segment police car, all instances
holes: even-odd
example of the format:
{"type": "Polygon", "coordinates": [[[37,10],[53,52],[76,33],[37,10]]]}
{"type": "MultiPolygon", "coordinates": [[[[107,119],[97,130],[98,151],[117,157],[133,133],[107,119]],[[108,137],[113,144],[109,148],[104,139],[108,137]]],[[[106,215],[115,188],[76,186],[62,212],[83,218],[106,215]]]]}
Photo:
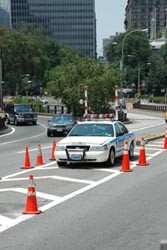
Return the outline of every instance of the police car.
{"type": "Polygon", "coordinates": [[[119,121],[85,121],[75,125],[66,137],[57,143],[55,154],[58,166],[65,166],[69,163],[105,163],[105,166],[113,166],[116,158],[122,156],[124,151],[124,141],[127,140],[128,142],[128,148],[130,160],[134,156],[135,138],[134,133],[128,131],[127,127],[123,123],[119,121]]]}

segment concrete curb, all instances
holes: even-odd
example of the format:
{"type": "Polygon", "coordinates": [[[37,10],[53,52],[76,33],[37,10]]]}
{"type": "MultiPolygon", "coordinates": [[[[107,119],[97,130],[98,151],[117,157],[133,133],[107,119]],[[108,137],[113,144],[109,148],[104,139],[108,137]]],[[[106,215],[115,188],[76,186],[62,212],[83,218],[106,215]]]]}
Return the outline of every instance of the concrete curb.
{"type": "Polygon", "coordinates": [[[3,130],[0,130],[0,135],[7,134],[11,132],[12,131],[11,127],[6,126],[3,130]]]}
{"type": "MultiPolygon", "coordinates": [[[[144,137],[144,140],[145,144],[146,144],[151,141],[161,138],[165,137],[165,133],[161,134],[163,133],[158,133],[160,134],[151,135],[144,137]]],[[[140,145],[141,141],[141,138],[143,137],[138,138],[140,137],[136,138],[136,145],[140,145]]]]}

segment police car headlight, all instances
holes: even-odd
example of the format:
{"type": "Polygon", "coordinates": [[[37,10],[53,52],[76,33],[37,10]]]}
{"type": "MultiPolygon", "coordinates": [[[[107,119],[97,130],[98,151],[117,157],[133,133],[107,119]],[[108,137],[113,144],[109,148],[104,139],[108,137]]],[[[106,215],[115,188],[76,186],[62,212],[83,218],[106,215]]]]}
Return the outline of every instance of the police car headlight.
{"type": "Polygon", "coordinates": [[[90,151],[107,151],[108,149],[108,147],[106,146],[92,146],[90,149],[90,151]]]}
{"type": "Polygon", "coordinates": [[[56,146],[56,151],[65,151],[65,147],[63,146],[56,146]]]}
{"type": "Polygon", "coordinates": [[[19,118],[23,118],[25,116],[23,114],[19,114],[18,116],[19,118]]]}

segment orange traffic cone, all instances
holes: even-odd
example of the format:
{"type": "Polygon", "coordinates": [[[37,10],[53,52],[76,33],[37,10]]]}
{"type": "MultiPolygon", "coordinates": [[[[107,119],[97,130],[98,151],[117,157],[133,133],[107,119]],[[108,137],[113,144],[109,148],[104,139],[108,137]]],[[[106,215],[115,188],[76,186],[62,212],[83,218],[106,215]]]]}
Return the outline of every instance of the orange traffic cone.
{"type": "Polygon", "coordinates": [[[44,164],[42,154],[41,147],[39,143],[38,148],[38,152],[36,160],[36,165],[35,163],[36,166],[43,165],[44,164]]]}
{"type": "Polygon", "coordinates": [[[129,154],[128,149],[128,142],[129,141],[125,140],[124,145],[124,151],[122,163],[122,167],[121,167],[120,171],[127,172],[131,172],[132,170],[130,168],[129,154]]]}
{"type": "Polygon", "coordinates": [[[29,153],[27,145],[26,148],[25,157],[24,166],[20,168],[25,169],[33,168],[33,166],[31,166],[30,161],[29,153]]]}
{"type": "Polygon", "coordinates": [[[144,166],[148,165],[150,164],[146,162],[145,148],[144,143],[144,137],[141,138],[140,148],[139,159],[137,165],[144,166]]]}
{"type": "Polygon", "coordinates": [[[57,141],[53,140],[52,147],[52,151],[50,160],[55,161],[56,160],[55,155],[56,142],[57,141]]]}
{"type": "Polygon", "coordinates": [[[26,202],[26,206],[24,211],[23,214],[38,214],[42,212],[39,210],[38,209],[36,195],[35,187],[33,177],[31,174],[29,177],[30,183],[28,188],[28,192],[26,202]]]}
{"type": "Polygon", "coordinates": [[[167,149],[167,127],[166,130],[164,141],[164,144],[163,149],[167,149]]]}

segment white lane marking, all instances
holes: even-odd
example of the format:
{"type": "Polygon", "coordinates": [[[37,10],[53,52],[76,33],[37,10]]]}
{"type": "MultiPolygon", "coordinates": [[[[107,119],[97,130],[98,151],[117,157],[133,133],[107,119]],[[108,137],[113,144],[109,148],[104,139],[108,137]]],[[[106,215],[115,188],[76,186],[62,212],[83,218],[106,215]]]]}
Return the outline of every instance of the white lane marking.
{"type": "MultiPolygon", "coordinates": [[[[44,146],[46,147],[41,147],[41,150],[46,149],[52,148],[52,146],[44,146]]],[[[38,147],[37,147],[33,149],[29,149],[29,152],[38,151],[38,147]]],[[[25,153],[25,150],[21,150],[23,151],[19,151],[17,152],[18,154],[25,153]]]]}
{"type": "Polygon", "coordinates": [[[6,134],[0,135],[0,137],[4,137],[12,134],[15,132],[15,128],[11,127],[11,132],[10,132],[6,134]]]}
{"type": "Polygon", "coordinates": [[[3,177],[1,177],[1,181],[5,180],[6,179],[12,178],[16,176],[20,175],[24,173],[24,174],[27,173],[34,171],[35,171],[42,168],[44,165],[46,167],[47,166],[55,164],[55,162],[53,162],[40,166],[28,169],[20,171],[21,172],[17,172],[13,174],[3,177]]]}
{"type": "Polygon", "coordinates": [[[39,137],[44,134],[46,133],[46,127],[42,124],[39,125],[43,127],[44,127],[45,131],[39,134],[33,136],[27,137],[26,137],[19,139],[11,141],[5,142],[0,143],[0,145],[6,145],[18,142],[26,140],[35,138],[39,137]]]}
{"type": "Polygon", "coordinates": [[[39,208],[43,211],[45,211],[59,204],[72,198],[89,190],[97,186],[102,184],[102,183],[106,182],[119,175],[123,173],[121,172],[115,172],[117,173],[113,173],[113,174],[106,177],[100,180],[89,185],[75,191],[63,197],[62,198],[60,201],[52,202],[41,207],[39,208]]]}
{"type": "Polygon", "coordinates": [[[120,171],[118,170],[117,170],[106,168],[98,168],[94,170],[107,172],[116,173],[120,171]]]}
{"type": "MultiPolygon", "coordinates": [[[[48,204],[45,205],[39,208],[38,209],[44,212],[45,211],[67,200],[72,198],[89,190],[111,179],[123,173],[121,172],[116,172],[96,182],[92,182],[92,183],[82,188],[67,195],[63,197],[56,199],[48,204]]],[[[33,217],[35,215],[22,215],[16,219],[11,221],[10,222],[8,225],[0,227],[0,232],[4,231],[20,223],[33,217]]],[[[43,197],[47,198],[51,197],[51,196],[43,194],[44,193],[37,192],[37,196],[40,195],[43,197]]],[[[15,188],[11,190],[19,191],[25,193],[26,191],[25,189],[19,188],[15,188]]]]}
{"type": "MultiPolygon", "coordinates": [[[[110,180],[115,177],[119,176],[119,175],[124,173],[125,172],[118,171],[114,171],[114,174],[112,171],[112,174],[98,181],[92,183],[82,188],[60,198],[61,197],[55,198],[57,199],[53,201],[48,204],[45,205],[40,207],[39,210],[45,211],[63,202],[87,191],[110,180]]],[[[12,227],[35,216],[36,215],[23,215],[14,220],[10,221],[8,225],[0,227],[0,232],[7,230],[7,229],[12,227]]],[[[39,192],[37,192],[37,195],[47,198],[54,198],[57,196],[50,196],[50,195],[39,192]]],[[[152,156],[147,158],[147,160],[151,159],[156,156],[162,153],[162,151],[158,151],[153,155],[152,156]]],[[[136,161],[132,163],[131,168],[133,168],[137,167],[137,161],[136,161]]],[[[20,191],[18,190],[25,192],[25,189],[17,188],[15,188],[15,191],[20,191]]],[[[6,190],[10,190],[9,189],[6,189],[6,190]]],[[[14,189],[10,189],[11,190],[13,190],[14,189]]],[[[105,170],[106,172],[106,169],[105,170]]],[[[20,172],[19,173],[20,175],[20,172]]]]}
{"type": "Polygon", "coordinates": [[[56,179],[65,181],[72,182],[80,183],[89,184],[96,183],[96,181],[91,181],[87,180],[77,179],[67,177],[53,176],[52,175],[52,179],[56,179]]]}
{"type": "MultiPolygon", "coordinates": [[[[57,201],[61,199],[61,197],[59,196],[49,194],[41,192],[36,191],[36,196],[41,198],[50,200],[57,201]]],[[[27,194],[27,189],[23,188],[13,188],[13,191],[25,194],[27,194]]]]}
{"type": "Polygon", "coordinates": [[[0,226],[7,226],[12,223],[13,223],[13,219],[10,218],[2,215],[0,215],[0,226]]]}
{"type": "Polygon", "coordinates": [[[163,148],[158,147],[160,148],[150,147],[145,147],[145,151],[150,150],[154,151],[155,149],[155,151],[159,150],[163,151],[163,148]]]}
{"type": "MultiPolygon", "coordinates": [[[[71,182],[79,183],[90,184],[94,183],[94,181],[85,180],[79,179],[74,178],[64,177],[53,175],[51,176],[37,176],[39,177],[35,176],[34,178],[34,182],[35,180],[44,179],[54,179],[66,181],[71,182]]],[[[4,178],[0,181],[4,182],[8,182],[19,181],[28,180],[28,178],[26,177],[22,177],[24,178],[9,178],[11,179],[4,178]]]]}
{"type": "Polygon", "coordinates": [[[154,125],[152,125],[145,127],[134,129],[133,132],[135,132],[147,129],[159,126],[164,124],[164,122],[159,123],[154,125]]]}

